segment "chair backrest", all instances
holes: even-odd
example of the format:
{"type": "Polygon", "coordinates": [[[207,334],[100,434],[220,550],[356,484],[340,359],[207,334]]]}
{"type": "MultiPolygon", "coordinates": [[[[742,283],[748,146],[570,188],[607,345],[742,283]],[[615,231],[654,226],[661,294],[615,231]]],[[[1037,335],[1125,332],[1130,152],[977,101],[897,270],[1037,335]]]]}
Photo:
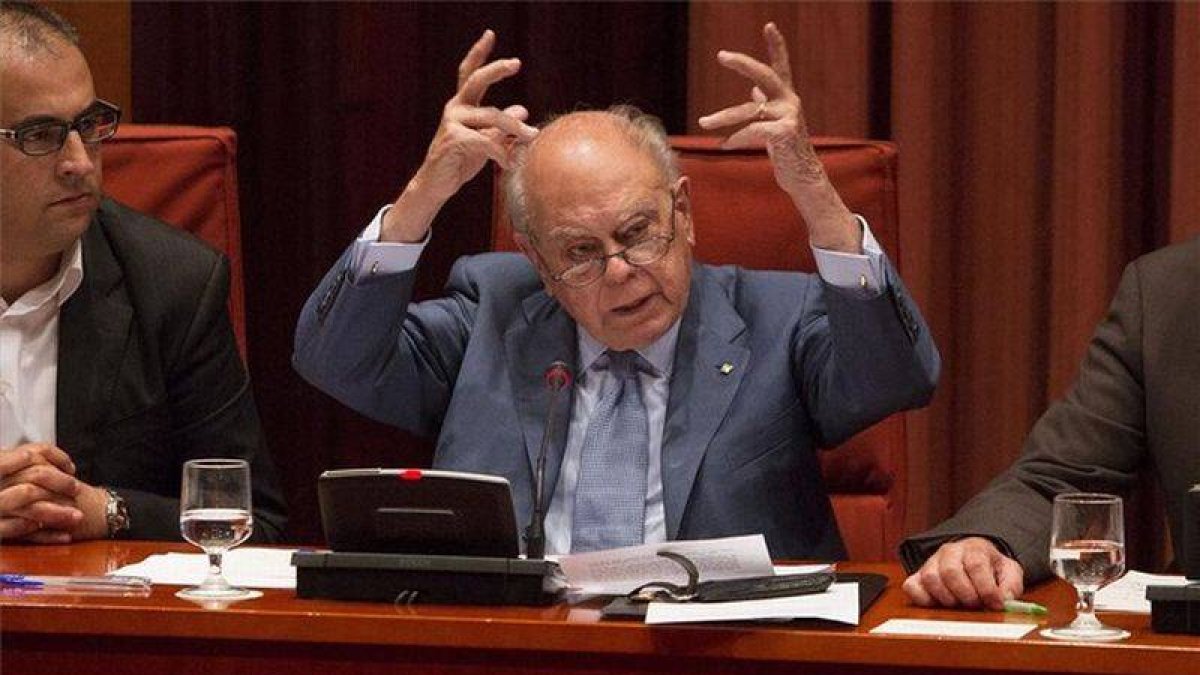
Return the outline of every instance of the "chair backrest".
{"type": "MultiPolygon", "coordinates": [[[[694,254],[698,260],[716,264],[734,264],[757,269],[815,271],[804,225],[789,197],[777,187],[769,160],[763,150],[722,150],[716,138],[683,136],[671,138],[683,173],[689,177],[696,242],[694,254]]],[[[821,453],[823,473],[851,560],[894,560],[904,525],[906,489],[906,428],[903,413],[884,420],[846,442],[835,451],[821,453]]],[[[895,146],[886,142],[821,137],[813,142],[830,178],[849,208],[867,219],[875,236],[894,264],[900,260],[896,171],[898,155],[895,146]]],[[[493,195],[493,250],[517,250],[498,188],[493,195]]]]}
{"type": "Polygon", "coordinates": [[[231,318],[243,358],[246,351],[242,258],[236,163],[236,134],[230,129],[124,123],[114,138],[104,143],[102,151],[105,191],[116,200],[194,234],[222,252],[229,258],[231,271],[229,306],[231,318]]]}

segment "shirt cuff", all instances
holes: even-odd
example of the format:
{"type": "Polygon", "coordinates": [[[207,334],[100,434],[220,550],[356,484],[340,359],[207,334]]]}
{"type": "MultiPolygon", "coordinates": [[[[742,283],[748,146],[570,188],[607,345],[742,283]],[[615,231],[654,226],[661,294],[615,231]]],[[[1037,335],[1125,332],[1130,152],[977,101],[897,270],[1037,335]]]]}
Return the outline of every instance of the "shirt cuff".
{"type": "Polygon", "coordinates": [[[826,283],[839,288],[858,291],[866,297],[874,297],[882,291],[886,283],[883,274],[883,253],[866,220],[862,216],[854,214],[861,226],[863,235],[863,254],[853,254],[823,249],[810,245],[820,276],[826,283]]]}
{"type": "Polygon", "coordinates": [[[352,282],[371,276],[394,274],[410,271],[415,267],[424,249],[430,240],[431,232],[427,233],[425,240],[418,243],[398,243],[378,241],[384,216],[391,207],[390,203],[382,208],[353,243],[349,269],[352,282]]]}

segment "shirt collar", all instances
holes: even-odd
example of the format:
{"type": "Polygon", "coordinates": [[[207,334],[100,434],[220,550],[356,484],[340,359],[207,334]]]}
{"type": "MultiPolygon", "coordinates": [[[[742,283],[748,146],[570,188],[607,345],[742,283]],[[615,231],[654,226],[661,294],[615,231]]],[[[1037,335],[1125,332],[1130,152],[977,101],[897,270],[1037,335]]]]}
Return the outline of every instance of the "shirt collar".
{"type": "MultiPolygon", "coordinates": [[[[676,320],[664,334],[648,345],[637,350],[638,354],[654,368],[655,377],[669,377],[673,366],[674,354],[682,318],[676,320]]],[[[582,326],[578,326],[578,349],[580,357],[579,374],[586,374],[608,347],[594,338],[582,326]]]]}
{"type": "Polygon", "coordinates": [[[80,287],[84,272],[81,240],[77,239],[61,256],[59,269],[51,279],[25,293],[10,306],[0,298],[0,312],[10,316],[14,316],[36,311],[52,301],[60,308],[80,287]]]}

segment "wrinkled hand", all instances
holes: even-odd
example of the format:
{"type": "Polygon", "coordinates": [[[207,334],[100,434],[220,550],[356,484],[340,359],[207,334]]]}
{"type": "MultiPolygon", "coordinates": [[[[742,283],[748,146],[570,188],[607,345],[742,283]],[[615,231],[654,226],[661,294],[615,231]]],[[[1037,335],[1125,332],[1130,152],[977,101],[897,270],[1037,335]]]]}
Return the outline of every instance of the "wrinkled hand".
{"type": "Polygon", "coordinates": [[[971,537],[942,545],[918,571],[904,580],[903,589],[913,603],[920,606],[933,606],[1002,609],[1005,600],[1019,597],[1023,592],[1023,570],[1019,563],[1001,553],[990,540],[980,537],[971,537]]]}
{"type": "Polygon", "coordinates": [[[856,253],[861,253],[861,234],[859,226],[830,183],[811,142],[800,98],[794,89],[786,42],[775,24],[769,22],[763,28],[770,66],[742,53],[726,51],[718,52],[719,63],[752,81],[751,100],[718,111],[700,118],[699,123],[703,129],[710,130],[744,124],[742,128],[725,138],[723,145],[728,148],[765,147],[772,163],[777,184],[791,197],[809,226],[812,244],[819,247],[856,253]]]}
{"type": "Polygon", "coordinates": [[[509,138],[528,143],[537,133],[537,129],[524,123],[529,113],[523,106],[515,105],[503,109],[481,105],[489,86],[517,74],[522,63],[517,58],[488,61],[496,41],[495,33],[488,29],[474,44],[459,65],[457,93],[445,104],[441,120],[422,165],[385,218],[381,240],[415,242],[423,239],[437,210],[467,182],[477,175],[490,158],[504,168],[509,167],[509,138]]]}

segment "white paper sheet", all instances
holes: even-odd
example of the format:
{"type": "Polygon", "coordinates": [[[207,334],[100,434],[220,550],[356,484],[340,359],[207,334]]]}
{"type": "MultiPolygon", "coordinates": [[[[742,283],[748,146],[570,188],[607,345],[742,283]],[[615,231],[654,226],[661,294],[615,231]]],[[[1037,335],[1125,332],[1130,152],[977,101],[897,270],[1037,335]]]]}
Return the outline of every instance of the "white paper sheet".
{"type": "Polygon", "coordinates": [[[870,631],[875,634],[910,635],[1010,639],[1019,639],[1038,627],[1038,623],[999,623],[905,619],[890,619],[870,631]]]}
{"type": "Polygon", "coordinates": [[[795,596],[745,601],[710,603],[679,603],[653,602],[648,605],[645,623],[650,624],[685,623],[695,622],[800,619],[824,619],[857,626],[859,618],[858,583],[834,583],[827,592],[795,596]]]}
{"type": "Polygon", "coordinates": [[[1147,614],[1151,614],[1151,603],[1146,597],[1146,586],[1151,585],[1183,586],[1189,584],[1184,576],[1157,575],[1131,570],[1121,578],[1098,591],[1095,598],[1095,610],[1102,611],[1125,612],[1147,614]]]}
{"type": "Polygon", "coordinates": [[[835,572],[836,566],[830,563],[823,563],[821,564],[812,564],[796,565],[792,564],[784,565],[773,565],[774,574],[778,576],[796,574],[812,574],[826,572],[835,572]]]}
{"type": "Polygon", "coordinates": [[[674,541],[562,556],[559,563],[574,593],[622,595],[645,583],[660,581],[682,584],[687,583],[687,574],[677,562],[657,555],[658,551],[670,551],[685,556],[697,566],[702,581],[773,575],[773,566],[762,534],[719,539],[674,541]]]}
{"type": "MultiPolygon", "coordinates": [[[[295,589],[296,584],[296,572],[290,561],[295,549],[275,549],[249,547],[234,549],[223,557],[223,571],[230,585],[255,588],[295,589]]],[[[152,583],[189,586],[197,585],[203,580],[207,572],[207,557],[201,554],[167,553],[152,555],[137,563],[117,569],[113,574],[143,576],[149,577],[152,583]]]]}

